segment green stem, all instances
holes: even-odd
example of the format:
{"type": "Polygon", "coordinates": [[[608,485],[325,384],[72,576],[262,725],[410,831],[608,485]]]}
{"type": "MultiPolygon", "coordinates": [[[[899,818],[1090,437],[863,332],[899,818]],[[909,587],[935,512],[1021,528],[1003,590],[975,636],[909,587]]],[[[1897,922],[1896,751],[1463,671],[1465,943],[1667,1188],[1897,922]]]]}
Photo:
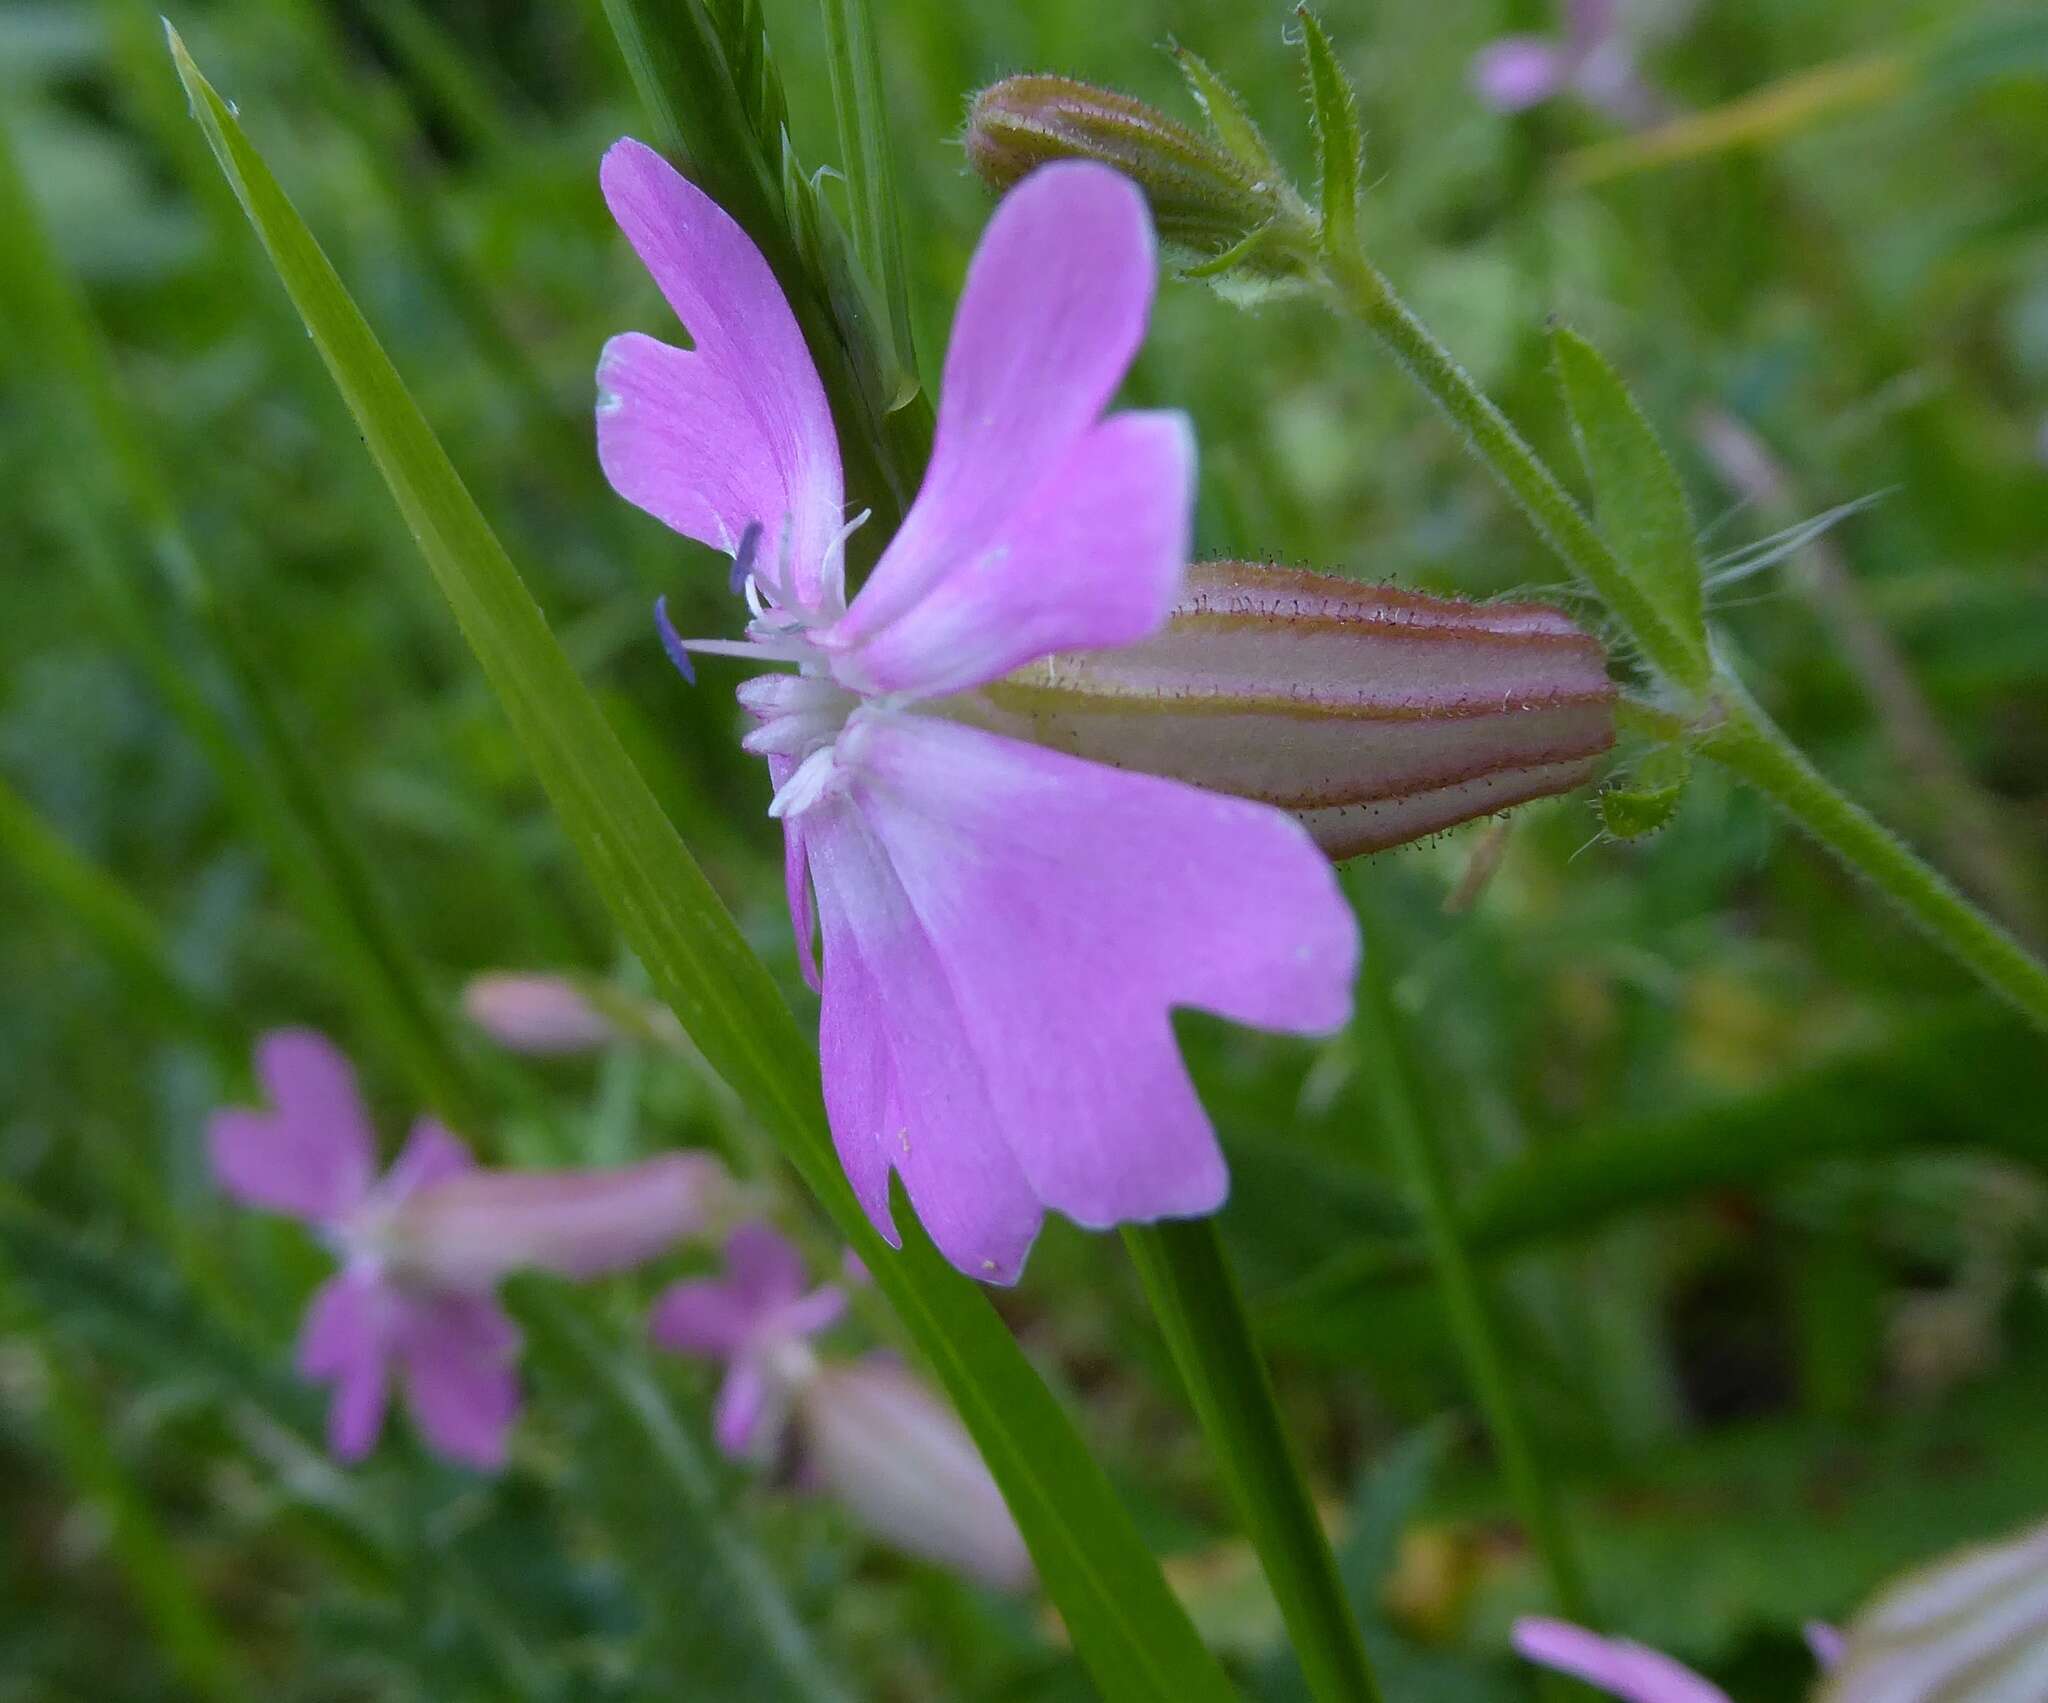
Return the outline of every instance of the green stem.
{"type": "Polygon", "coordinates": [[[1577,1553],[1549,1480],[1542,1469],[1510,1373],[1497,1322],[1461,1225],[1444,1156],[1425,1123],[1409,1072],[1401,1019],[1394,1003],[1382,952],[1369,953],[1365,981],[1367,1007],[1360,1025],[1384,1129],[1415,1187],[1429,1251],[1453,1336],[1497,1452],[1510,1495],[1545,1564],[1559,1608],[1571,1620],[1590,1625],[1588,1597],[1577,1553]]]}
{"type": "Polygon", "coordinates": [[[1338,306],[1363,322],[1465,437],[1473,454],[1491,471],[1563,560],[1606,602],[1653,669],[1702,708],[1711,694],[1717,717],[1704,733],[1701,749],[1768,795],[1809,834],[1903,909],[1929,936],[2041,1026],[2048,1029],[2048,968],[1881,825],[1827,782],[1752,702],[1738,683],[1673,627],[1632,582],[1607,542],[1517,430],[1402,301],[1354,242],[1326,245],[1323,268],[1325,286],[1338,306]]]}
{"type": "Polygon", "coordinates": [[[1471,451],[1488,468],[1558,555],[1603,598],[1662,676],[1695,692],[1707,685],[1711,670],[1706,657],[1644,596],[1592,522],[1500,410],[1394,292],[1388,282],[1355,245],[1339,245],[1324,251],[1324,283],[1339,307],[1363,322],[1465,438],[1471,451]]]}
{"type": "Polygon", "coordinates": [[[1721,689],[1722,719],[1700,740],[1700,750],[1757,788],[1818,843],[1896,905],[1931,938],[2038,1025],[2048,1029],[2048,970],[2009,934],[1881,824],[1824,778],[1732,677],[1724,677],[1721,689]]]}
{"type": "Polygon", "coordinates": [[[1239,1290],[1211,1219],[1126,1228],[1124,1238],[1183,1380],[1271,1584],[1312,1694],[1321,1703],[1376,1703],[1381,1696],[1330,1547],[1278,1410],[1272,1382],[1252,1337],[1239,1290]]]}

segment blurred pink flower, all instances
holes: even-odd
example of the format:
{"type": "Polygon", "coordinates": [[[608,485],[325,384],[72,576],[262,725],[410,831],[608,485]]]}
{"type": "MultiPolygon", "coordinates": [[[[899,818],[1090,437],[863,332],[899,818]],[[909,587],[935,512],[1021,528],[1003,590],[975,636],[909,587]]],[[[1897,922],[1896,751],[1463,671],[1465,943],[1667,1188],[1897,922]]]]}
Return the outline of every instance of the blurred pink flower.
{"type": "Polygon", "coordinates": [[[335,1386],[329,1413],[329,1446],[344,1461],[362,1458],[378,1438],[394,1377],[425,1439],[441,1454],[481,1469],[500,1466],[519,1398],[515,1370],[520,1333],[492,1295],[496,1283],[514,1269],[535,1268],[581,1278],[641,1263],[708,1222],[728,1185],[722,1167],[706,1156],[676,1154],[612,1171],[510,1172],[478,1170],[466,1145],[430,1116],[417,1121],[400,1156],[380,1180],[375,1174],[376,1139],[350,1063],[324,1036],[288,1029],[263,1036],[255,1064],[270,1110],[226,1109],[213,1114],[208,1131],[210,1165],[221,1187],[245,1205],[300,1218],[315,1227],[341,1258],[343,1267],[317,1291],[309,1305],[297,1352],[302,1375],[335,1386]]]}
{"type": "Polygon", "coordinates": [[[1472,61],[1470,75],[1473,89],[1486,104],[1503,113],[1519,112],[1564,94],[1573,94],[1622,123],[1637,127],[1659,118],[1661,103],[1639,76],[1631,44],[1621,26],[1624,0],[1563,0],[1563,33],[1560,37],[1528,34],[1499,37],[1481,48],[1472,61]]]}
{"type": "Polygon", "coordinates": [[[782,1236],[764,1223],[737,1229],[727,1244],[725,1277],[676,1283],[658,1299],[648,1322],[653,1341],[676,1352],[724,1362],[726,1375],[715,1405],[714,1428],[719,1447],[733,1457],[772,1462],[792,1436],[800,1482],[832,1496],[876,1535],[893,1546],[1003,1589],[1021,1589],[1033,1577],[1029,1556],[998,1488],[958,1419],[926,1386],[887,1354],[834,1362],[815,1353],[808,1340],[842,1316],[845,1297],[835,1285],[808,1290],[800,1256],[782,1236]]]}
{"type": "Polygon", "coordinates": [[[602,181],[612,211],[692,337],[688,353],[637,333],[612,339],[599,366],[598,451],[614,488],[680,532],[730,554],[753,615],[742,643],[664,639],[680,662],[693,649],[797,666],[740,688],[785,831],[789,906],[813,980],[812,896],[823,944],[821,1047],[828,1118],[848,1177],[877,1229],[892,1242],[891,1172],[946,1258],[975,1277],[1014,1282],[1048,1208],[1093,1227],[1214,1211],[1228,1192],[1224,1161],[1177,1052],[1168,1011],[1187,1005],[1267,1028],[1322,1033],[1346,1020],[1358,950],[1355,920],[1307,833],[1279,811],[993,735],[947,713],[946,700],[1056,651],[1131,644],[1163,626],[1181,588],[1189,548],[1194,446],[1180,414],[1104,411],[1142,340],[1155,282],[1154,238],[1138,190],[1107,167],[1062,162],[1030,175],[999,206],[970,267],[946,363],[930,470],[902,526],[849,606],[840,464],[829,409],[799,329],[762,256],[729,217],[645,146],[624,140],[606,155],[602,181]]]}
{"type": "Polygon", "coordinates": [[[809,1377],[816,1364],[806,1339],[834,1323],[844,1311],[844,1292],[829,1284],[806,1292],[806,1274],[796,1249],[766,1224],[748,1224],[735,1229],[726,1245],[726,1277],[676,1282],[657,1299],[648,1322],[655,1343],[679,1353],[721,1360],[727,1369],[713,1418],[718,1446],[736,1459],[771,1454],[791,1390],[809,1377]]]}

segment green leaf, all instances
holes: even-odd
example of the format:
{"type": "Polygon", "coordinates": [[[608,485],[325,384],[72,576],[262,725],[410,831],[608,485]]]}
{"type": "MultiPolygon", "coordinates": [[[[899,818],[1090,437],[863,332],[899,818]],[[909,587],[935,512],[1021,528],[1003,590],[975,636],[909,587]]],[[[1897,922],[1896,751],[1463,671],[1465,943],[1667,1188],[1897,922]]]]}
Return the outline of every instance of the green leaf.
{"type": "Polygon", "coordinates": [[[872,1229],[842,1174],[823,1119],[815,1053],[613,734],[339,278],[224,102],[199,72],[172,31],[172,50],[201,124],[335,380],[571,838],[626,939],[711,1065],[762,1120],[896,1309],[955,1402],[1005,1495],[1076,1647],[1106,1698],[1182,1703],[1229,1698],[1230,1690],[1065,1412],[1020,1352],[980,1289],[949,1269],[903,1207],[904,1249],[892,1251],[872,1229]]]}
{"type": "Polygon", "coordinates": [[[1286,183],[1286,174],[1272,153],[1258,125],[1235,91],[1198,55],[1175,43],[1170,50],[1193,96],[1208,122],[1213,135],[1241,164],[1261,178],[1277,185],[1286,183]]]}
{"type": "Polygon", "coordinates": [[[1562,326],[1553,329],[1552,344],[1556,374],[1595,497],[1597,520],[1638,589],[1674,627],[1686,647],[1692,675],[1681,683],[1696,686],[1705,681],[1709,668],[1702,598],[1702,578],[1690,513],[1676,473],[1650,425],[1609,363],[1580,335],[1562,326]]]}
{"type": "Polygon", "coordinates": [[[1355,243],[1357,202],[1363,177],[1363,145],[1358,123],[1355,87],[1338,61],[1326,33],[1312,11],[1300,5],[1295,10],[1300,25],[1313,122],[1320,148],[1322,237],[1325,252],[1349,252],[1355,243]]]}

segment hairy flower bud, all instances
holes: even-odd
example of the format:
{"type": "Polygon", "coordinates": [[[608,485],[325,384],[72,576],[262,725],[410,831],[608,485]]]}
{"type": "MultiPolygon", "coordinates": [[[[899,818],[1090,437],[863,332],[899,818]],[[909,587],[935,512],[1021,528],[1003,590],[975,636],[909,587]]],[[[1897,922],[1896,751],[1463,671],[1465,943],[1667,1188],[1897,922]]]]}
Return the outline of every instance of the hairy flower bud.
{"type": "Polygon", "coordinates": [[[1115,766],[1161,775],[1286,808],[1303,821],[1333,860],[1390,847],[1476,817],[1581,785],[1613,741],[1613,697],[1602,646],[1556,609],[1534,604],[1476,604],[1267,565],[1225,561],[1194,564],[1169,624],[1152,639],[1118,650],[1054,654],[984,689],[960,712],[998,732],[1115,766]]]}
{"type": "Polygon", "coordinates": [[[1302,278],[1315,246],[1315,223],[1289,182],[1257,151],[1244,156],[1135,99],[1063,77],[1033,74],[1010,77],[979,92],[971,106],[965,140],[970,160],[986,182],[1000,193],[1050,160],[1085,159],[1109,165],[1134,180],[1146,196],[1161,244],[1199,269],[1270,286],[1302,278]]]}

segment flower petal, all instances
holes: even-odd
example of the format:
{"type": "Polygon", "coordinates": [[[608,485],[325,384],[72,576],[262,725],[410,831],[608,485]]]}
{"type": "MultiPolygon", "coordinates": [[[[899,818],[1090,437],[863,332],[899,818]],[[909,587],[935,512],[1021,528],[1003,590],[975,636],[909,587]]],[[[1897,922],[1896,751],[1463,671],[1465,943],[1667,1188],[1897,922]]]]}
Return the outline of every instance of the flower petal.
{"type": "Polygon", "coordinates": [[[208,1129],[209,1158],[216,1180],[242,1203],[319,1222],[330,1222],[360,1202],[370,1187],[375,1165],[375,1139],[350,1061],[329,1041],[310,1030],[286,1030],[267,1033],[258,1043],[256,1070],[274,1111],[228,1109],[214,1114],[208,1129]]]}
{"type": "Polygon", "coordinates": [[[944,1256],[961,1270],[988,1281],[1015,1282],[1044,1216],[1042,1207],[1004,1140],[961,1006],[948,983],[947,968],[883,851],[854,805],[836,799],[805,817],[824,948],[824,981],[819,1040],[828,1120],[850,1184],[881,1236],[900,1247],[891,1212],[889,1174],[899,1171],[920,1222],[944,1256]]]}
{"type": "Polygon", "coordinates": [[[403,1149],[379,1184],[378,1192],[386,1201],[398,1202],[423,1189],[474,1170],[475,1160],[467,1144],[432,1116],[423,1116],[415,1121],[403,1149]]]}
{"type": "Polygon", "coordinates": [[[649,1314],[648,1328],[651,1341],[674,1352],[705,1358],[730,1358],[739,1353],[751,1337],[759,1322],[758,1309],[730,1283],[717,1279],[698,1279],[671,1283],[657,1298],[649,1314]]]}
{"type": "Polygon", "coordinates": [[[840,636],[848,643],[861,642],[921,604],[936,581],[951,573],[968,573],[1067,458],[1107,405],[1142,340],[1156,283],[1156,246],[1141,193],[1125,177],[1097,163],[1061,161],[1035,172],[1003,199],[983,234],[958,305],[945,367],[931,461],[918,498],[865,586],[840,636]]]}
{"type": "Polygon", "coordinates": [[[1627,1703],[1730,1703],[1724,1692],[1668,1656],[1632,1641],[1605,1638],[1568,1622],[1527,1616],[1514,1624],[1513,1644],[1525,1659],[1584,1680],[1627,1703]]]}
{"type": "Polygon", "coordinates": [[[791,592],[807,610],[836,605],[839,582],[825,570],[841,525],[842,486],[838,451],[825,394],[793,314],[761,252],[729,216],[649,147],[624,139],[607,151],[600,176],[614,217],[691,336],[689,352],[634,333],[611,340],[599,364],[598,444],[603,470],[619,494],[686,535],[732,555],[750,523],[763,525],[758,558],[769,571],[788,554],[791,592]]]}
{"type": "Polygon", "coordinates": [[[721,1451],[731,1458],[744,1459],[756,1453],[763,1440],[774,1393],[764,1370],[750,1359],[742,1358],[733,1365],[723,1380],[714,1404],[714,1438],[721,1451]]]}
{"type": "MultiPolygon", "coordinates": [[[[1010,1166],[1035,1200],[1092,1227],[1213,1211],[1228,1190],[1222,1158],[1180,1058],[1168,1012],[1189,1005],[1261,1027],[1324,1033],[1346,1020],[1359,949],[1356,923],[1328,865],[1301,827],[1277,811],[1153,777],[1123,773],[928,716],[889,714],[857,718],[840,741],[846,792],[830,804],[830,836],[813,829],[815,868],[829,842],[836,866],[819,880],[825,926],[826,1097],[840,1151],[899,1169],[922,1221],[962,1270],[989,1276],[966,1225],[1025,1223],[1010,1166]],[[862,1020],[850,1037],[828,1033],[850,955],[862,1020]],[[881,1108],[861,1075],[884,1069],[926,1091],[881,1108]],[[845,879],[836,865],[840,847],[860,843],[871,867],[845,879]]],[[[849,1176],[872,1201],[877,1184],[849,1159],[849,1176]]]]}
{"type": "Polygon", "coordinates": [[[514,1361],[521,1340],[517,1328],[493,1298],[471,1295],[435,1294],[406,1297],[394,1331],[394,1349],[402,1367],[408,1406],[425,1440],[439,1453],[462,1464],[490,1471],[504,1465],[507,1434],[520,1402],[514,1361]]]}
{"type": "Polygon", "coordinates": [[[442,1290],[485,1291],[515,1269],[538,1269],[580,1279],[626,1268],[651,1259],[703,1225],[728,1182],[724,1167],[710,1155],[677,1153],[619,1168],[551,1171],[470,1170],[415,1193],[395,1214],[390,1232],[394,1261],[442,1290]]]}
{"type": "Polygon", "coordinates": [[[298,1370],[306,1379],[334,1384],[328,1419],[329,1447],[338,1459],[354,1462],[368,1453],[380,1432],[388,1397],[388,1358],[393,1299],[381,1281],[364,1272],[343,1270],[328,1280],[313,1296],[302,1326],[296,1356],[298,1370]]]}
{"type": "Polygon", "coordinates": [[[1542,36],[1518,35],[1498,38],[1481,49],[1473,58],[1470,73],[1471,85],[1482,101],[1502,113],[1520,112],[1549,99],[1559,92],[1572,66],[1557,43],[1542,36]]]}
{"type": "Polygon", "coordinates": [[[764,1317],[796,1301],[803,1292],[806,1274],[800,1254],[788,1240],[767,1223],[753,1222],[734,1228],[724,1248],[728,1283],[764,1317]]]}
{"type": "Polygon", "coordinates": [[[969,555],[950,562],[915,605],[862,640],[865,596],[823,642],[831,646],[850,630],[856,646],[832,661],[835,677],[863,692],[908,692],[934,697],[982,684],[1053,651],[1115,647],[1145,639],[1164,624],[1179,594],[1191,546],[1196,444],[1185,416],[1164,412],[1125,412],[1087,428],[1048,474],[969,555]]]}

